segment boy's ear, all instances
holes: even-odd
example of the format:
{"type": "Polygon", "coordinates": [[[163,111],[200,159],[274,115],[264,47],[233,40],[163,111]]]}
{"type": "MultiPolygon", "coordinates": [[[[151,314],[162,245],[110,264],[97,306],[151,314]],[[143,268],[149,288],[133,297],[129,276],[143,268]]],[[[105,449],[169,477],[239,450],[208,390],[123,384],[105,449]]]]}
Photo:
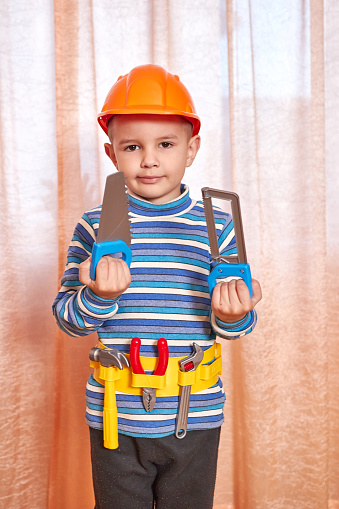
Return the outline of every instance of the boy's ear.
{"type": "Polygon", "coordinates": [[[115,167],[117,168],[117,160],[115,156],[114,150],[112,144],[108,143],[104,143],[105,151],[107,155],[112,161],[115,167]]]}
{"type": "Polygon", "coordinates": [[[200,147],[200,145],[201,139],[199,135],[194,135],[189,141],[188,145],[187,160],[186,167],[187,167],[191,166],[195,158],[200,147]]]}

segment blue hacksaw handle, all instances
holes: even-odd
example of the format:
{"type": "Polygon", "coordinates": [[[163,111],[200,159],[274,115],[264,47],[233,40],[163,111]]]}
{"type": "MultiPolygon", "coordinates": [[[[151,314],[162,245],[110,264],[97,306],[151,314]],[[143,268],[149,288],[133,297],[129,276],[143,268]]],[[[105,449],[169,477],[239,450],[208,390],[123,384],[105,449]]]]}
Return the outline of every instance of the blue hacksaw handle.
{"type": "Polygon", "coordinates": [[[98,243],[94,242],[92,252],[90,271],[90,276],[92,280],[96,280],[96,267],[99,261],[103,256],[112,254],[117,253],[122,253],[123,259],[127,264],[130,267],[132,256],[132,252],[128,245],[124,241],[120,240],[111,241],[98,243]]]}
{"type": "Polygon", "coordinates": [[[213,292],[214,288],[219,281],[228,278],[240,278],[244,280],[249,290],[252,299],[253,294],[251,273],[249,264],[230,264],[220,263],[216,265],[209,275],[208,280],[209,290],[211,297],[213,292]]]}

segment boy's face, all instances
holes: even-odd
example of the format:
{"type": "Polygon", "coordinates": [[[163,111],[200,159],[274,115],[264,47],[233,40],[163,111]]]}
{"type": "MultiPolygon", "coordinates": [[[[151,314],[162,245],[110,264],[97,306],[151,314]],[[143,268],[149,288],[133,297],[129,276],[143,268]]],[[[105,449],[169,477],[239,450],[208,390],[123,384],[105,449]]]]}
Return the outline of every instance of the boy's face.
{"type": "Polygon", "coordinates": [[[180,186],[186,168],[192,164],[200,145],[200,139],[198,135],[191,137],[191,131],[189,122],[179,116],[134,114],[136,115],[118,115],[114,117],[109,126],[109,135],[111,142],[105,144],[106,152],[118,170],[124,172],[128,189],[131,194],[149,201],[155,204],[160,204],[168,202],[180,196],[180,186]]]}

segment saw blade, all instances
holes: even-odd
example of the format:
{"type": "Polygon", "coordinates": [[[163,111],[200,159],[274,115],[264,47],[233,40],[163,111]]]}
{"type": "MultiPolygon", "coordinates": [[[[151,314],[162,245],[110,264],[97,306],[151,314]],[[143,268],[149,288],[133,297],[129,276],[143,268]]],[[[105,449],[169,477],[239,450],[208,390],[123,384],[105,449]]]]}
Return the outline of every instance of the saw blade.
{"type": "Polygon", "coordinates": [[[244,236],[242,221],[239,196],[235,193],[205,187],[201,190],[202,194],[208,235],[212,260],[220,262],[247,264],[247,259],[244,236]],[[212,198],[231,201],[232,216],[236,241],[237,255],[236,256],[230,256],[220,255],[215,223],[213,207],[212,202],[212,198]]]}
{"type": "Polygon", "coordinates": [[[125,175],[121,172],[116,172],[107,177],[106,182],[102,206],[98,232],[97,237],[97,242],[105,242],[118,240],[122,240],[129,246],[131,243],[131,231],[129,214],[127,189],[125,181],[125,175]]]}

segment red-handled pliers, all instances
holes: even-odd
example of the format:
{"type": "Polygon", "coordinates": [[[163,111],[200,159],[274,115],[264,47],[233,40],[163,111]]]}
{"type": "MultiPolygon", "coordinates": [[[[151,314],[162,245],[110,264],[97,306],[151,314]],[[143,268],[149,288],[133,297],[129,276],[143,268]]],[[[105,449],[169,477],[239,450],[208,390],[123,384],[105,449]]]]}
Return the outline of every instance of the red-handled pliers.
{"type": "MultiPolygon", "coordinates": [[[[157,341],[158,351],[158,362],[154,375],[161,376],[165,374],[168,364],[169,354],[168,347],[166,339],[162,338],[157,341]]],[[[140,359],[140,352],[141,340],[136,337],[132,339],[130,349],[130,364],[131,364],[133,373],[138,374],[146,374],[142,366],[140,359]]],[[[156,389],[151,387],[145,387],[143,390],[143,403],[146,411],[151,412],[154,407],[156,399],[156,389]]]]}

